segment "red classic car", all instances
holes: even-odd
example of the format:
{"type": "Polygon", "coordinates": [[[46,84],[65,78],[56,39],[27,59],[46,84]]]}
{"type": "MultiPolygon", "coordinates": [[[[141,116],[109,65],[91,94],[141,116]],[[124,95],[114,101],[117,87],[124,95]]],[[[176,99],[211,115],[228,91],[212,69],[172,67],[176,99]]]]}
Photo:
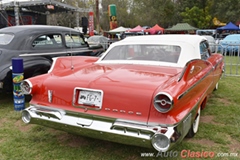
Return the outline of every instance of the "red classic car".
{"type": "Polygon", "coordinates": [[[61,57],[54,59],[54,63],[48,73],[43,75],[27,79],[21,85],[22,91],[26,94],[31,94],[32,98],[30,102],[30,106],[22,111],[22,120],[26,123],[34,123],[83,135],[121,143],[146,147],[152,147],[159,151],[166,152],[185,137],[193,137],[196,133],[198,129],[201,109],[205,107],[209,96],[214,89],[217,89],[219,80],[224,69],[223,56],[220,54],[214,54],[210,52],[208,43],[205,37],[196,35],[147,35],[145,36],[127,37],[126,39],[113,43],[101,57],[61,57]]]}

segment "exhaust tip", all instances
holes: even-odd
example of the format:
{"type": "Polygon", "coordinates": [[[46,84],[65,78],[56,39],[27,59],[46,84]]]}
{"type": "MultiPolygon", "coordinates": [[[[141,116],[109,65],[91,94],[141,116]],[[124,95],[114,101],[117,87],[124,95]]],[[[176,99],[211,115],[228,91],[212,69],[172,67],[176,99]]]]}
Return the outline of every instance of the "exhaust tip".
{"type": "Polygon", "coordinates": [[[158,151],[162,151],[163,152],[167,151],[170,146],[170,140],[166,135],[162,134],[155,134],[152,138],[152,144],[154,148],[158,151]]]}
{"type": "Polygon", "coordinates": [[[24,123],[29,123],[31,119],[31,117],[28,111],[24,110],[22,113],[22,119],[24,123]]]}

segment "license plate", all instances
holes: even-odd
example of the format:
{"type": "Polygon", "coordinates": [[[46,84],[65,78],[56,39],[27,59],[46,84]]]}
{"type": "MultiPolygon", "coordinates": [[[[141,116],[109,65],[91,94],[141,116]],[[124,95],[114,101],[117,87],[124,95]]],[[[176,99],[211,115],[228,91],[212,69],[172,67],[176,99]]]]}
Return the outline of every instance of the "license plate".
{"type": "Polygon", "coordinates": [[[96,106],[101,107],[102,101],[102,96],[101,92],[95,91],[81,90],[79,91],[78,104],[80,104],[92,106],[96,106]]]}

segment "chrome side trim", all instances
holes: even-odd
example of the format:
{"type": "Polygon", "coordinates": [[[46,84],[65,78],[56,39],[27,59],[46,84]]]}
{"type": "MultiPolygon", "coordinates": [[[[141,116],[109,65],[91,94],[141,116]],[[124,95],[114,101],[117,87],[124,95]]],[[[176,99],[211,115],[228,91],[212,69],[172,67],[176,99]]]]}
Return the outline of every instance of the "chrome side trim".
{"type": "Polygon", "coordinates": [[[222,60],[220,61],[214,65],[214,69],[217,68],[218,65],[224,61],[222,60]]]}
{"type": "Polygon", "coordinates": [[[87,51],[90,52],[88,51],[93,51],[91,50],[83,50],[79,49],[78,51],[71,51],[68,53],[67,51],[61,52],[57,52],[45,53],[47,52],[39,53],[41,52],[37,53],[29,53],[21,54],[18,56],[22,57],[31,56],[36,56],[49,55],[64,54],[79,53],[83,53],[87,51]]]}

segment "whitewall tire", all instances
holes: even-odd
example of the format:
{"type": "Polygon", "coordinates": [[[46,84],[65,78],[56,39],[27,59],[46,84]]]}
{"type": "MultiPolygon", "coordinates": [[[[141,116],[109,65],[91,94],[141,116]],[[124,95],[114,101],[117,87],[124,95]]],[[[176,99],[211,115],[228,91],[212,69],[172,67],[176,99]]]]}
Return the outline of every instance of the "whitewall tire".
{"type": "Polygon", "coordinates": [[[218,81],[215,86],[214,90],[218,90],[218,84],[219,86],[218,81]]]}
{"type": "Polygon", "coordinates": [[[193,123],[192,124],[192,125],[187,135],[186,136],[187,138],[191,138],[195,136],[194,135],[197,133],[199,126],[200,119],[201,107],[199,107],[197,113],[197,114],[193,123]]]}

